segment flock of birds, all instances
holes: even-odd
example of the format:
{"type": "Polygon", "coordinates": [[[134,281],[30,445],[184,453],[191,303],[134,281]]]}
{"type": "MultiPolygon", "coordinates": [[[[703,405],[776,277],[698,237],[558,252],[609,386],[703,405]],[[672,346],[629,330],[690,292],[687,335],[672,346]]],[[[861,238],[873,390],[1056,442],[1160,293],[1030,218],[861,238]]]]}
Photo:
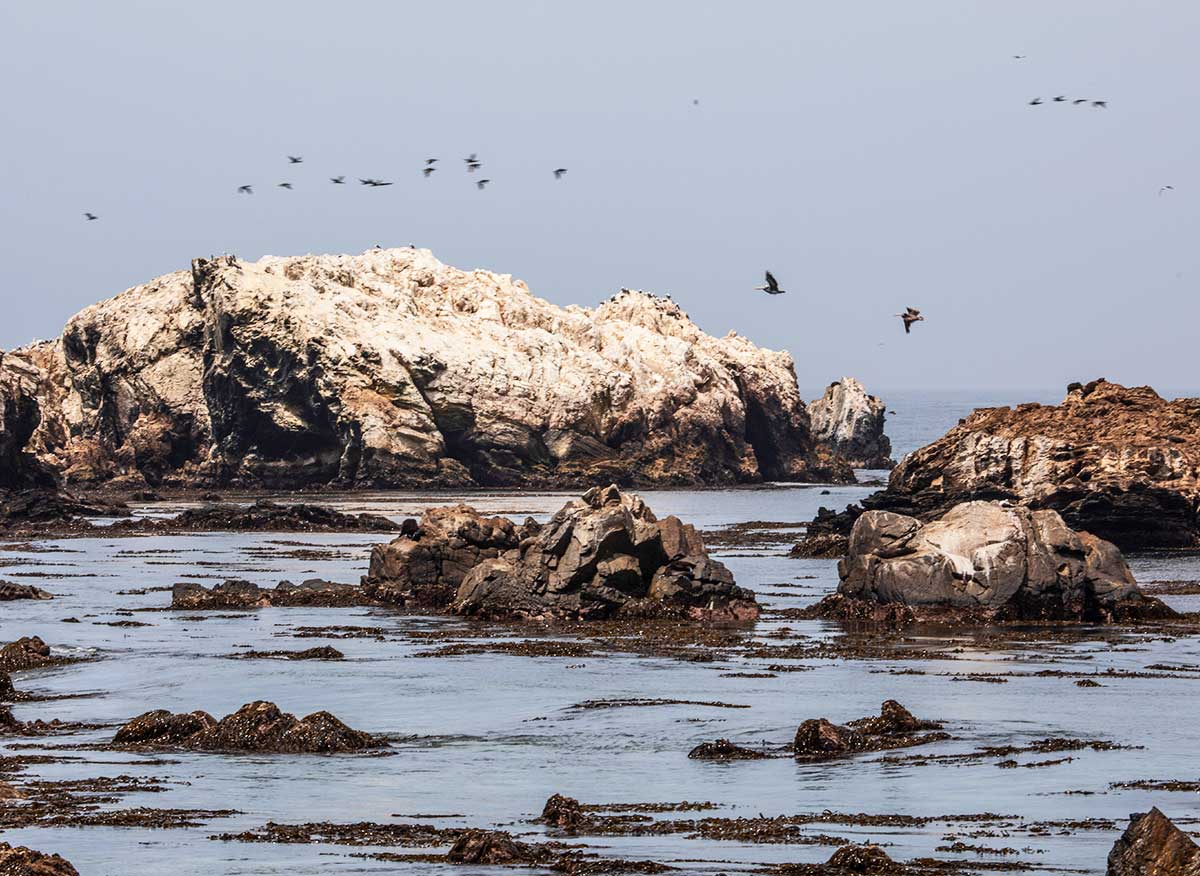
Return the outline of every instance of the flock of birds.
{"type": "MultiPolygon", "coordinates": [[[[1080,106],[1088,104],[1095,108],[1107,108],[1108,104],[1106,100],[1097,100],[1086,98],[1069,99],[1066,95],[1059,95],[1052,98],[1049,102],[1065,104],[1069,102],[1071,105],[1080,106]]],[[[1030,106],[1037,106],[1048,102],[1040,97],[1036,97],[1028,102],[1030,106]]]]}
{"type": "MultiPolygon", "coordinates": [[[[472,153],[463,160],[467,173],[472,174],[482,168],[483,164],[476,153],[472,153]]],[[[420,173],[427,179],[438,169],[439,158],[426,158],[420,173]]],[[[375,178],[358,178],[359,184],[370,187],[384,187],[393,185],[393,182],[375,178]]],[[[239,194],[254,195],[254,184],[245,184],[237,187],[236,192],[239,194]]],[[[303,156],[295,155],[287,155],[288,165],[298,165],[304,162],[303,156]]],[[[347,181],[344,175],[329,177],[331,183],[337,185],[345,185],[347,181]]],[[[477,188],[483,190],[492,181],[488,178],[481,178],[475,181],[477,188]]],[[[567,172],[567,168],[559,167],[552,170],[555,179],[561,179],[567,172]]],[[[289,190],[293,189],[293,184],[287,181],[276,183],[276,187],[289,190]]],[[[84,215],[90,220],[99,218],[90,213],[84,215]]]]}
{"type": "MultiPolygon", "coordinates": [[[[921,314],[919,310],[910,306],[903,313],[893,314],[902,320],[906,334],[910,334],[912,324],[925,319],[921,314]]],[[[785,294],[787,290],[780,288],[779,283],[771,271],[767,270],[765,274],[765,284],[754,288],[757,291],[763,291],[770,295],[785,294]]]]}

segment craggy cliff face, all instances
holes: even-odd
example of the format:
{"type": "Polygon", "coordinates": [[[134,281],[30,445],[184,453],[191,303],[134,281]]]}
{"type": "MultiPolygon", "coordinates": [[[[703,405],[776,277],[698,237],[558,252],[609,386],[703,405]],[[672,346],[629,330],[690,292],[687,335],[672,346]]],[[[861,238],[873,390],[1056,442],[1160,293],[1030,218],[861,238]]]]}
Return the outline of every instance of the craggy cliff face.
{"type": "Polygon", "coordinates": [[[822,397],[809,404],[807,408],[815,438],[834,452],[842,456],[853,466],[877,469],[893,468],[895,462],[890,458],[891,444],[884,432],[886,416],[885,405],[879,398],[869,395],[859,381],[851,377],[845,377],[829,385],[822,397]]]}
{"type": "Polygon", "coordinates": [[[268,257],[251,264],[228,257],[194,262],[192,271],[170,274],[86,309],[70,320],[60,339],[8,353],[1,369],[32,374],[40,420],[25,448],[70,483],[187,484],[212,482],[283,487],[328,483],[383,486],[550,485],[602,480],[644,484],[716,484],[765,480],[850,480],[849,468],[815,445],[788,354],[764,350],[733,334],[720,340],[702,333],[672,301],[625,291],[594,309],[554,306],[531,295],[521,281],[484,271],[465,272],[443,265],[425,251],[399,248],[348,256],[268,257]]]}

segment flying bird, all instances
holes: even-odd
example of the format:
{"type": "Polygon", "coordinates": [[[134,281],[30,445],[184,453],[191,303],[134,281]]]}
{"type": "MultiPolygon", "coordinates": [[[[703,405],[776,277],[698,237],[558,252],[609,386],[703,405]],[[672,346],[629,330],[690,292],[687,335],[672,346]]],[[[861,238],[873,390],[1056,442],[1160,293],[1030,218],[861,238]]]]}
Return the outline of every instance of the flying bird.
{"type": "MultiPolygon", "coordinates": [[[[1164,185],[1159,189],[1158,194],[1161,196],[1164,192],[1169,191],[1174,191],[1174,187],[1171,185],[1164,185]]],[[[88,214],[84,214],[91,218],[96,218],[88,214]]]]}
{"type": "Polygon", "coordinates": [[[1022,55],[1013,55],[1012,58],[1015,59],[1022,60],[1020,59],[1024,59],[1028,56],[1022,55]]]}
{"type": "Polygon", "coordinates": [[[82,215],[84,215],[87,221],[93,221],[99,218],[97,215],[90,212],[86,212],[82,215]]]}
{"type": "Polygon", "coordinates": [[[567,168],[558,168],[553,171],[555,179],[561,179],[563,175],[567,172],[567,168]]]}
{"type": "Polygon", "coordinates": [[[1060,95],[1053,98],[1054,103],[1055,102],[1062,102],[1066,101],[1066,97],[1062,95],[1060,95]]]}
{"type": "Polygon", "coordinates": [[[303,156],[295,156],[289,155],[287,156],[289,163],[294,164],[298,164],[303,162],[303,156]]]}
{"type": "Polygon", "coordinates": [[[472,161],[467,164],[466,168],[469,173],[473,173],[473,172],[481,167],[483,163],[476,161],[472,161]]]}
{"type": "Polygon", "coordinates": [[[757,291],[764,291],[771,295],[782,294],[787,291],[780,289],[777,280],[769,270],[765,272],[765,285],[754,288],[757,291]]]}
{"type": "Polygon", "coordinates": [[[428,158],[424,161],[426,165],[432,165],[438,161],[438,159],[436,158],[428,158]]]}
{"type": "Polygon", "coordinates": [[[1092,100],[1092,106],[1098,108],[1107,108],[1107,102],[1104,100],[1092,100]]]}
{"type": "Polygon", "coordinates": [[[345,183],[345,176],[343,175],[341,176],[331,177],[330,180],[332,183],[341,185],[345,183]]]}
{"type": "Polygon", "coordinates": [[[1088,99],[1076,99],[1071,102],[1075,105],[1079,105],[1088,103],[1088,99]]]}
{"type": "Polygon", "coordinates": [[[358,178],[361,184],[373,187],[387,186],[392,185],[392,183],[372,178],[358,178]]]}
{"type": "Polygon", "coordinates": [[[290,190],[293,188],[292,184],[289,182],[282,182],[276,185],[278,187],[290,190]]]}
{"type": "Polygon", "coordinates": [[[906,334],[910,333],[912,324],[918,321],[922,321],[926,318],[922,317],[919,310],[911,307],[907,307],[905,312],[894,315],[901,318],[904,324],[906,334]]]}
{"type": "Polygon", "coordinates": [[[1042,98],[1038,97],[1028,102],[1030,106],[1035,106],[1043,104],[1042,98]]]}
{"type": "Polygon", "coordinates": [[[489,182],[490,184],[490,179],[481,179],[476,182],[478,188],[482,190],[489,182]]]}
{"type": "Polygon", "coordinates": [[[243,194],[253,194],[252,185],[242,185],[237,188],[237,192],[243,194]]]}
{"type": "Polygon", "coordinates": [[[427,178],[434,172],[438,169],[432,166],[427,166],[422,169],[423,175],[427,178]]]}

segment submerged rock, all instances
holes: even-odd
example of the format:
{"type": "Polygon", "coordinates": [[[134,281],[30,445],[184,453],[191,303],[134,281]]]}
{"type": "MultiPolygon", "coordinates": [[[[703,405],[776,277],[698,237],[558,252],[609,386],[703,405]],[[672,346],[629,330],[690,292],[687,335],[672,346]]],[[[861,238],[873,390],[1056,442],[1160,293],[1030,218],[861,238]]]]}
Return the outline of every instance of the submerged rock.
{"type": "Polygon", "coordinates": [[[569,797],[556,793],[547,799],[540,817],[541,821],[550,826],[569,831],[575,830],[587,824],[589,820],[577,799],[569,797]]]}
{"type": "Polygon", "coordinates": [[[703,743],[696,746],[689,752],[688,757],[692,759],[725,761],[734,760],[752,760],[765,759],[770,756],[764,752],[736,745],[727,739],[720,739],[713,742],[703,743]]]}
{"type": "Polygon", "coordinates": [[[516,864],[527,864],[549,856],[546,851],[535,846],[517,841],[507,832],[472,829],[464,832],[447,852],[447,860],[456,863],[493,865],[516,864]]]}
{"type": "Polygon", "coordinates": [[[175,517],[155,520],[141,520],[117,524],[118,530],[146,528],[157,531],[272,531],[295,532],[386,532],[399,530],[399,525],[383,515],[341,513],[327,506],[308,503],[284,504],[265,499],[261,499],[248,506],[217,504],[185,510],[175,517]]]}
{"type": "Polygon", "coordinates": [[[880,846],[872,844],[848,844],[837,849],[824,866],[836,873],[868,874],[893,874],[906,872],[907,868],[902,864],[891,859],[880,846]]]}
{"type": "Polygon", "coordinates": [[[11,702],[17,700],[17,693],[8,672],[0,670],[0,702],[11,702]]]}
{"type": "Polygon", "coordinates": [[[0,381],[22,383],[12,410],[28,454],[70,483],[117,484],[124,490],[217,483],[286,488],[332,483],[368,486],[573,485],[581,483],[712,484],[781,480],[851,480],[850,468],[815,443],[789,354],[764,350],[733,334],[720,339],[705,334],[670,300],[627,290],[593,309],[556,306],[531,295],[522,282],[486,271],[461,271],[441,264],[427,251],[404,248],[344,256],[267,257],[253,264],[228,257],[194,260],[190,270],[168,274],[83,310],[69,321],[60,338],[7,353],[0,365],[0,381]]]}
{"type": "Polygon", "coordinates": [[[1128,827],[1112,848],[1107,861],[1107,876],[1200,876],[1200,847],[1185,833],[1178,828],[1158,808],[1152,808],[1149,812],[1133,814],[1128,827]]]}
{"type": "Polygon", "coordinates": [[[355,751],[386,746],[384,741],[367,733],[353,730],[328,712],[317,712],[300,719],[290,713],[284,713],[273,703],[258,700],[219,720],[202,711],[175,715],[166,710],[151,711],[134,718],[120,729],[112,741],[115,747],[176,748],[211,751],[250,751],[280,753],[326,753],[355,751]]]}
{"type": "Polygon", "coordinates": [[[0,874],[7,876],[79,876],[78,871],[67,860],[56,854],[47,854],[20,846],[13,846],[7,843],[0,842],[0,874]]]}
{"type": "Polygon", "coordinates": [[[882,400],[868,394],[862,384],[852,377],[844,377],[828,386],[822,398],[810,402],[807,409],[815,439],[856,468],[891,469],[896,462],[890,458],[891,444],[885,433],[886,409],[882,400]]]}
{"type": "Polygon", "coordinates": [[[360,587],[316,579],[309,579],[298,585],[283,580],[272,589],[262,588],[248,581],[235,579],[206,588],[196,582],[177,582],[172,589],[172,609],[245,609],[263,607],[346,607],[376,604],[360,587]]]}
{"type": "Polygon", "coordinates": [[[0,602],[26,599],[43,600],[54,599],[53,595],[45,591],[30,585],[23,585],[8,581],[0,580],[0,602]]]}
{"type": "Polygon", "coordinates": [[[1112,544],[1090,534],[1071,531],[1055,511],[1037,511],[1003,502],[969,502],[958,506],[933,522],[887,512],[867,511],[858,518],[850,535],[848,556],[839,563],[840,582],[837,593],[815,606],[811,614],[846,619],[899,619],[1028,620],[1107,622],[1176,616],[1165,604],[1140,592],[1120,552],[1112,544]]]}
{"type": "Polygon", "coordinates": [[[795,757],[802,760],[822,760],[847,755],[909,747],[949,739],[949,734],[942,732],[924,732],[941,730],[941,723],[916,719],[911,713],[895,700],[887,700],[882,704],[880,716],[863,718],[844,725],[837,725],[823,718],[805,720],[795,734],[793,750],[795,757]]]}
{"type": "Polygon", "coordinates": [[[51,651],[48,645],[38,637],[24,637],[0,647],[0,671],[10,672],[50,665],[58,661],[51,655],[51,651]]]}

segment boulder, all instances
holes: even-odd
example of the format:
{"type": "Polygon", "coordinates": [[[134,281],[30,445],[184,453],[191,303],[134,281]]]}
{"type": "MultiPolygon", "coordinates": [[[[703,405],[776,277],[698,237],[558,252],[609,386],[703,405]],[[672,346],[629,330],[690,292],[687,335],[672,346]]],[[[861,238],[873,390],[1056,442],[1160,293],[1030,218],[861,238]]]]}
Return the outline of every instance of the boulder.
{"type": "Polygon", "coordinates": [[[50,665],[56,662],[48,645],[38,637],[24,637],[0,647],[0,671],[10,672],[50,665]]]}
{"type": "Polygon", "coordinates": [[[938,732],[942,725],[936,722],[919,720],[894,699],[882,703],[880,715],[859,719],[844,725],[837,725],[824,718],[806,720],[799,727],[794,738],[793,753],[798,760],[823,760],[848,755],[915,746],[948,739],[950,734],[938,732]]]}
{"type": "Polygon", "coordinates": [[[0,703],[5,702],[11,702],[17,700],[17,693],[13,684],[10,676],[7,672],[0,670],[0,703]]]}
{"type": "Polygon", "coordinates": [[[165,710],[147,712],[133,719],[121,728],[113,739],[114,747],[175,748],[210,751],[247,751],[281,753],[326,753],[355,751],[386,746],[384,741],[367,733],[353,730],[328,712],[317,712],[300,719],[290,713],[284,713],[273,703],[257,700],[218,721],[206,712],[200,711],[184,714],[173,714],[165,710]]]}
{"type": "Polygon", "coordinates": [[[884,511],[868,511],[858,517],[851,532],[847,557],[839,562],[839,590],[812,610],[813,615],[860,619],[881,619],[899,605],[914,619],[956,618],[975,621],[1034,620],[1105,622],[1174,617],[1175,613],[1160,601],[1142,594],[1117,547],[1088,533],[1072,531],[1056,511],[1031,509],[1010,503],[977,501],[960,504],[932,522],[884,511]]]}
{"type": "Polygon", "coordinates": [[[331,484],[380,487],[559,486],[583,483],[718,484],[780,480],[852,480],[851,468],[815,443],[789,354],[762,349],[733,333],[721,339],[704,334],[671,299],[625,290],[594,308],[560,307],[533,296],[522,282],[505,275],[446,267],[425,250],[401,248],[346,255],[269,257],[250,263],[230,256],[194,259],[191,268],[152,280],[75,314],[58,338],[9,352],[0,365],[0,382],[20,383],[4,425],[14,440],[0,440],[0,458],[16,447],[69,484],[119,484],[127,490],[220,483],[275,489],[331,484]]]}
{"type": "Polygon", "coordinates": [[[540,817],[541,821],[550,826],[569,831],[575,830],[587,824],[589,820],[584,813],[578,800],[556,793],[547,799],[540,817]]]}
{"type": "Polygon", "coordinates": [[[7,876],[79,876],[78,871],[66,860],[57,854],[47,854],[20,846],[13,846],[7,843],[0,842],[0,874],[7,876]]]}
{"type": "Polygon", "coordinates": [[[278,583],[275,588],[262,588],[248,581],[237,579],[225,581],[208,589],[195,582],[177,582],[172,589],[172,609],[244,609],[273,606],[278,607],[345,607],[376,604],[360,587],[317,579],[308,579],[297,586],[286,580],[278,583]]]}
{"type": "Polygon", "coordinates": [[[0,602],[25,599],[42,600],[53,599],[53,595],[45,591],[30,585],[23,585],[8,581],[0,580],[0,602]]]}
{"type": "Polygon", "coordinates": [[[868,394],[862,384],[852,377],[844,377],[828,386],[822,397],[811,402],[807,408],[815,439],[854,467],[872,469],[889,469],[895,466],[895,461],[890,458],[891,444],[885,433],[886,408],[882,400],[868,394]]]}
{"type": "Polygon", "coordinates": [[[908,868],[890,858],[880,846],[872,844],[848,844],[837,849],[824,865],[826,869],[835,873],[864,874],[900,874],[908,872],[908,868]]]}
{"type": "Polygon", "coordinates": [[[1107,861],[1107,876],[1200,876],[1200,847],[1186,834],[1178,828],[1158,808],[1152,808],[1149,812],[1132,814],[1128,827],[1112,848],[1107,861]]]}
{"type": "Polygon", "coordinates": [[[742,760],[756,760],[765,759],[771,756],[764,752],[737,745],[726,739],[719,739],[714,742],[702,743],[694,747],[687,755],[691,759],[723,761],[742,760]]]}
{"type": "Polygon", "coordinates": [[[528,864],[546,855],[543,851],[534,846],[514,840],[508,832],[472,829],[466,831],[456,841],[447,853],[447,860],[455,863],[493,865],[528,864]]]}

